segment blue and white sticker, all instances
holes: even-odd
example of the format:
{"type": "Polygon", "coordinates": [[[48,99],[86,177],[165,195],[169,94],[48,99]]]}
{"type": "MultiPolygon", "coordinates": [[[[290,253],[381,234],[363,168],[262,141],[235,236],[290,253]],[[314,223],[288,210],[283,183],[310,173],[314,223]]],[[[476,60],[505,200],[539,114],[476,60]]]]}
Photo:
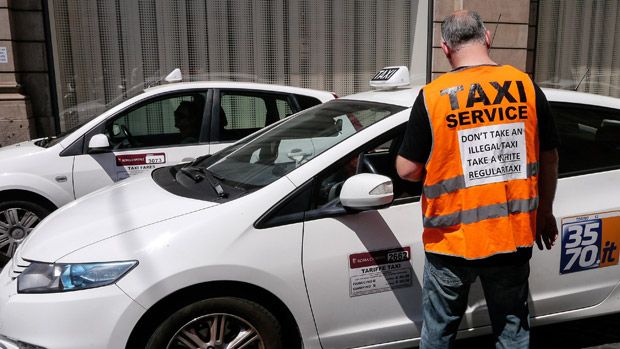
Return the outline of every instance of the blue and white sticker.
{"type": "Polygon", "coordinates": [[[560,268],[560,273],[564,274],[611,266],[618,265],[619,253],[618,246],[620,243],[620,211],[601,213],[585,216],[567,218],[562,220],[562,246],[560,268]]]}

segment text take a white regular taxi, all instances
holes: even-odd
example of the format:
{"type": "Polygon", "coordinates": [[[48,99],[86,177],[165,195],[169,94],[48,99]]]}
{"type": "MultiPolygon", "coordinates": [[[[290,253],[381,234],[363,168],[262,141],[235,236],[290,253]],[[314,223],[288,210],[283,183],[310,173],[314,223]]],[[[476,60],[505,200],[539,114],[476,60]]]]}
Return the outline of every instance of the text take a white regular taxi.
{"type": "MultiPolygon", "coordinates": [[[[422,318],[421,289],[424,259],[419,185],[400,181],[394,170],[395,158],[418,88],[403,87],[362,93],[335,100],[297,114],[214,155],[188,164],[154,169],[149,176],[135,177],[66,205],[42,222],[18,250],[14,259],[0,274],[0,342],[9,347],[50,348],[272,348],[406,348],[418,344],[422,318]]],[[[620,126],[620,100],[568,91],[545,90],[551,103],[562,140],[560,174],[555,207],[562,238],[550,251],[534,251],[530,281],[532,325],[538,325],[615,312],[620,308],[619,268],[620,220],[620,126]]],[[[480,284],[471,289],[469,306],[459,330],[462,337],[490,333],[490,324],[480,284]]]]}

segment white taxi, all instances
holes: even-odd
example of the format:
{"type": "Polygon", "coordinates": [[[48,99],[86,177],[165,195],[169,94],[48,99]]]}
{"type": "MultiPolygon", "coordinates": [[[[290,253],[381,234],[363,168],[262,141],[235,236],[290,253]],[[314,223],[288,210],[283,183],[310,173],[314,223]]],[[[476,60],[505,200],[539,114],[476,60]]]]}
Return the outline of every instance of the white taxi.
{"type": "MultiPolygon", "coordinates": [[[[190,161],[200,155],[213,153],[261,128],[294,113],[335,98],[330,92],[276,85],[226,82],[195,82],[169,84],[148,89],[143,93],[118,105],[89,121],[74,131],[59,137],[34,140],[0,148],[0,266],[4,264],[13,254],[16,247],[40,220],[57,208],[81,196],[130,176],[164,166],[190,161]]],[[[172,74],[167,80],[174,82],[181,78],[172,74]]]]}
{"type": "MultiPolygon", "coordinates": [[[[59,209],[42,222],[22,244],[11,263],[0,273],[0,344],[8,348],[301,348],[407,348],[418,344],[422,320],[421,288],[424,259],[419,185],[404,182],[395,175],[394,160],[418,87],[375,90],[338,99],[299,113],[243,140],[208,158],[199,158],[191,164],[163,167],[89,195],[59,209]]],[[[562,141],[560,172],[555,208],[562,239],[549,251],[534,251],[530,280],[530,306],[533,326],[614,312],[620,309],[620,273],[618,246],[620,242],[620,136],[620,100],[567,91],[545,90],[551,102],[562,141]]],[[[459,334],[462,338],[491,332],[481,285],[474,284],[459,334]]]]}

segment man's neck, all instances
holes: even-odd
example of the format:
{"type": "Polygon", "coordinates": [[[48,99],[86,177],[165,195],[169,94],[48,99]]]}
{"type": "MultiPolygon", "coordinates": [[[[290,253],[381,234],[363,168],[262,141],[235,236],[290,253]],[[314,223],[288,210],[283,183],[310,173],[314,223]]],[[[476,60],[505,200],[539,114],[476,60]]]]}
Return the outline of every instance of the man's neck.
{"type": "Polygon", "coordinates": [[[488,65],[498,65],[488,56],[488,50],[485,46],[479,45],[475,45],[471,46],[467,46],[463,47],[456,52],[452,52],[451,56],[450,63],[453,69],[463,67],[469,66],[488,65]]]}

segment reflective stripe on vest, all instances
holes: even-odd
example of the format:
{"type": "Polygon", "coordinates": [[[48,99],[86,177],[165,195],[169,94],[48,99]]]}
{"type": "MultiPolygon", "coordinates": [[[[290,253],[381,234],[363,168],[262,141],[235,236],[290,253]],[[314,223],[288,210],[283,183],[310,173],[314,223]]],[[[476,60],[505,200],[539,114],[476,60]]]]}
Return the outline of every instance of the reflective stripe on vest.
{"type": "Polygon", "coordinates": [[[446,215],[430,217],[425,216],[423,221],[424,227],[435,228],[448,227],[463,224],[468,224],[477,222],[488,219],[508,216],[510,214],[530,212],[538,208],[538,198],[531,199],[513,200],[505,203],[489,205],[468,210],[460,211],[446,215]]]}
{"type": "Polygon", "coordinates": [[[514,251],[519,247],[533,245],[535,230],[535,216],[538,203],[539,142],[534,85],[527,75],[510,66],[478,66],[445,74],[423,88],[423,94],[432,132],[432,150],[425,167],[426,171],[423,187],[422,205],[424,221],[424,243],[426,251],[474,259],[514,251]]]}
{"type": "MultiPolygon", "coordinates": [[[[436,184],[424,187],[423,190],[424,195],[428,198],[435,198],[447,193],[453,192],[461,189],[465,188],[465,180],[463,175],[445,180],[436,184]]],[[[531,163],[527,165],[527,177],[537,176],[538,172],[539,164],[537,163],[531,163]]]]}

